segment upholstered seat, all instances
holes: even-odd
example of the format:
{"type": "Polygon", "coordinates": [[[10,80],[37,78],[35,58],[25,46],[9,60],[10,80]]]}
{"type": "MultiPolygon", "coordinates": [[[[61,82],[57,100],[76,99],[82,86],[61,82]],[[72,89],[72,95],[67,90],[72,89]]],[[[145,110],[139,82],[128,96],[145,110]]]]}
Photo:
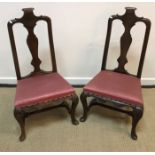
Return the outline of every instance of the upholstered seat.
{"type": "Polygon", "coordinates": [[[16,108],[20,108],[26,106],[30,106],[36,104],[42,103],[42,104],[49,100],[55,100],[62,97],[71,95],[72,94],[75,92],[72,86],[70,86],[66,80],[61,77],[58,73],[51,73],[49,74],[39,75],[24,79],[20,80],[18,80],[16,92],[15,103],[16,108]]]}
{"type": "Polygon", "coordinates": [[[91,93],[95,94],[99,96],[103,96],[111,99],[120,101],[133,104],[139,104],[137,105],[143,104],[143,101],[141,91],[141,86],[140,79],[139,79],[136,77],[131,76],[115,72],[109,71],[101,71],[84,87],[84,91],[87,91],[91,93]]]}

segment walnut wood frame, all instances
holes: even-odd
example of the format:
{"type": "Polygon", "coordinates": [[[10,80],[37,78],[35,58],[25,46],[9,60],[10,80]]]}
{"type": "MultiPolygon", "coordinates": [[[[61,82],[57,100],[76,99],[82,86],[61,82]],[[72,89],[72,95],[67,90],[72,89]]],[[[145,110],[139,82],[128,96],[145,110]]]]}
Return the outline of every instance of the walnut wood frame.
{"type": "MultiPolygon", "coordinates": [[[[33,8],[26,8],[21,10],[25,11],[24,12],[24,15],[20,18],[16,18],[8,22],[8,29],[11,45],[13,57],[17,78],[19,80],[32,76],[34,76],[40,74],[48,74],[53,72],[57,72],[57,68],[56,63],[54,48],[52,33],[51,19],[49,17],[45,16],[35,16],[33,12],[33,8]],[[27,40],[27,44],[32,56],[32,60],[31,64],[33,65],[34,69],[30,74],[24,77],[21,76],[19,64],[16,47],[14,38],[13,29],[13,25],[17,24],[18,23],[22,23],[27,30],[28,32],[27,40]],[[34,28],[36,24],[39,21],[45,21],[47,24],[49,41],[51,57],[52,67],[53,65],[53,71],[49,71],[49,72],[41,70],[40,66],[41,62],[41,61],[38,56],[38,39],[34,33],[34,28]]],[[[26,136],[25,129],[25,118],[33,114],[38,113],[55,108],[62,107],[62,108],[66,108],[69,113],[71,116],[72,124],[76,125],[79,123],[78,122],[75,117],[75,110],[79,100],[76,94],[72,93],[71,95],[62,97],[57,99],[53,101],[53,100],[49,101],[48,104],[40,104],[32,106],[21,108],[19,109],[15,108],[14,111],[14,115],[16,119],[20,126],[21,132],[19,139],[22,141],[24,140],[26,136]],[[72,105],[70,108],[68,101],[72,101],[72,105]]]]}
{"type": "MultiPolygon", "coordinates": [[[[126,7],[126,11],[124,15],[114,15],[109,18],[108,22],[108,26],[106,39],[105,44],[103,59],[101,70],[106,70],[106,64],[110,39],[111,34],[112,24],[114,20],[121,20],[124,26],[125,30],[122,36],[120,41],[121,49],[120,55],[118,59],[118,66],[114,71],[114,72],[118,72],[124,74],[135,76],[138,78],[141,78],[145,55],[149,37],[150,32],[151,24],[150,20],[142,17],[137,17],[135,13],[136,8],[130,7],[126,7]],[[136,22],[143,22],[146,26],[145,34],[140,59],[137,75],[133,75],[128,73],[125,69],[125,65],[128,61],[126,57],[127,53],[132,41],[132,38],[130,32],[131,28],[135,25],[136,22]]],[[[82,122],[86,121],[87,117],[87,114],[91,107],[96,106],[101,106],[117,111],[124,113],[132,117],[132,121],[131,138],[135,140],[137,139],[136,128],[137,124],[143,115],[144,107],[140,105],[136,105],[122,102],[107,98],[103,96],[99,96],[95,94],[89,92],[83,91],[80,97],[81,99],[84,111],[83,115],[80,119],[81,123],[82,122]],[[88,106],[87,98],[88,97],[93,97],[88,106]],[[110,102],[114,104],[106,104],[106,102],[110,102]]]]}

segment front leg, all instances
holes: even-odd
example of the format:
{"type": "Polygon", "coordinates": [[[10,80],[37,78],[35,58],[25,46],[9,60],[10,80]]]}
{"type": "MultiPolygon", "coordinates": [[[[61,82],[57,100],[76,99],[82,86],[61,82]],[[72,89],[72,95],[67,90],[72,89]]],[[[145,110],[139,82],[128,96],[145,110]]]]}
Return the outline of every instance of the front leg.
{"type": "Polygon", "coordinates": [[[80,119],[81,122],[85,122],[87,118],[88,108],[87,101],[86,97],[87,98],[86,94],[83,92],[80,97],[83,107],[83,115],[80,119]]]}
{"type": "Polygon", "coordinates": [[[136,127],[139,121],[142,117],[143,113],[143,107],[135,107],[134,109],[133,107],[132,121],[132,125],[131,136],[133,140],[137,140],[136,127]]]}
{"type": "Polygon", "coordinates": [[[25,113],[21,110],[19,110],[15,108],[14,111],[14,115],[16,119],[19,124],[21,130],[21,134],[19,138],[20,141],[24,141],[26,136],[25,131],[25,113]]]}
{"type": "Polygon", "coordinates": [[[78,104],[79,100],[77,95],[75,95],[71,98],[72,102],[71,112],[71,116],[72,124],[77,125],[80,123],[76,120],[75,115],[75,111],[78,104]]]}

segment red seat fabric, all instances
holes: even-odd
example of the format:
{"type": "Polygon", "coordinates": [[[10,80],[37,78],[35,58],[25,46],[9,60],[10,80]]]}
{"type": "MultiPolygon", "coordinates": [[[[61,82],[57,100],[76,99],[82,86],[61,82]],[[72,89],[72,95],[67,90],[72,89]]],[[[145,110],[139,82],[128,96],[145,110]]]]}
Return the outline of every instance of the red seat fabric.
{"type": "Polygon", "coordinates": [[[72,94],[75,93],[74,88],[71,86],[69,84],[66,80],[57,73],[51,73],[49,74],[39,75],[24,79],[18,81],[16,90],[15,105],[16,108],[20,108],[25,106],[29,106],[43,102],[45,103],[44,101],[54,100],[60,98],[64,96],[67,96],[72,94]]]}
{"type": "Polygon", "coordinates": [[[132,77],[134,76],[119,73],[110,71],[101,71],[84,87],[84,91],[87,92],[88,92],[101,96],[115,100],[122,102],[141,105],[143,104],[143,102],[141,90],[141,86],[140,79],[136,78],[138,77],[132,77]]]}

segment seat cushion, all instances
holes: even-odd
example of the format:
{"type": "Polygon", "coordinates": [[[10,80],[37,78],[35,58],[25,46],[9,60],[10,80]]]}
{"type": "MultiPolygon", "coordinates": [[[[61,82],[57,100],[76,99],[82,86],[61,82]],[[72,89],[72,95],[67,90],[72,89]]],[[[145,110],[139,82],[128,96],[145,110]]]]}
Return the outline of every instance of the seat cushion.
{"type": "Polygon", "coordinates": [[[57,73],[51,73],[49,74],[39,75],[24,79],[20,80],[18,80],[17,84],[15,102],[15,107],[20,108],[26,106],[28,106],[41,103],[45,103],[45,101],[54,100],[55,100],[62,97],[70,95],[74,93],[75,93],[74,88],[71,86],[69,84],[66,80],[57,73]]]}
{"type": "Polygon", "coordinates": [[[133,104],[143,105],[143,102],[141,90],[141,86],[140,79],[139,79],[136,77],[129,75],[119,73],[110,71],[101,71],[84,87],[84,91],[92,93],[96,95],[101,96],[115,100],[122,102],[133,104]]]}

